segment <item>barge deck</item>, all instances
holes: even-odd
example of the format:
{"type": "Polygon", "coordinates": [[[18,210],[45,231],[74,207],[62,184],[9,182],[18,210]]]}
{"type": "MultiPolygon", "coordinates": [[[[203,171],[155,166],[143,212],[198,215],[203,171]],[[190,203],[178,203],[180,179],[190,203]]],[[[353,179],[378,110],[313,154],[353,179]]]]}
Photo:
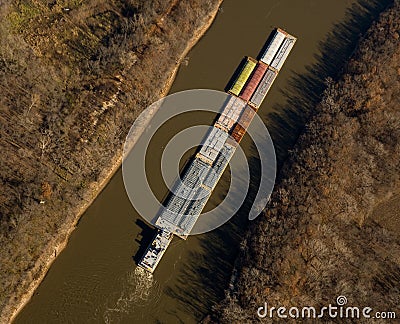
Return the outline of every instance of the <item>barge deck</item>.
{"type": "Polygon", "coordinates": [[[223,110],[204,140],[201,148],[195,156],[176,185],[175,195],[171,193],[167,200],[166,209],[161,213],[156,221],[157,232],[138,265],[149,272],[153,273],[175,235],[186,240],[223,173],[258,109],[261,105],[294,45],[297,39],[278,27],[273,33],[271,40],[259,56],[260,61],[247,57],[238,75],[229,88],[228,92],[232,95],[224,104],[223,110]]]}

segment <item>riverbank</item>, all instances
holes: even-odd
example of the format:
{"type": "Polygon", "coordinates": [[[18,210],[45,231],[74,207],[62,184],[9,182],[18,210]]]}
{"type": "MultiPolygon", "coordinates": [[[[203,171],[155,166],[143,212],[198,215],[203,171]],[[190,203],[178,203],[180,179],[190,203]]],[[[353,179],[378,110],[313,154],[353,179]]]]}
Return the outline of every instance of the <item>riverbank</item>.
{"type": "MultiPolygon", "coordinates": [[[[121,150],[113,159],[110,166],[102,171],[95,183],[90,184],[89,189],[85,192],[81,201],[78,205],[73,213],[75,216],[68,222],[63,223],[56,236],[46,244],[40,257],[36,261],[34,267],[30,269],[27,277],[33,278],[28,285],[24,281],[19,284],[26,287],[23,295],[19,296],[14,296],[2,310],[0,318],[0,322],[5,322],[12,321],[18,313],[29,300],[38,286],[45,276],[51,265],[59,253],[64,249],[68,242],[69,237],[75,228],[80,218],[84,212],[90,205],[105,186],[121,165],[121,150]]],[[[179,53],[174,65],[168,72],[168,76],[156,97],[162,97],[167,95],[178,71],[180,65],[190,50],[200,39],[211,25],[215,18],[222,0],[218,0],[210,7],[206,16],[202,18],[200,25],[192,31],[192,36],[189,40],[181,53],[179,53]]],[[[164,15],[156,25],[161,29],[164,22],[169,17],[164,15]]],[[[125,82],[119,77],[119,85],[125,82]]],[[[174,1],[173,6],[177,6],[179,1],[174,1]]],[[[172,11],[170,6],[169,11],[172,11]]]]}
{"type": "MultiPolygon", "coordinates": [[[[400,186],[400,104],[399,100],[400,50],[398,44],[400,25],[400,3],[396,0],[370,28],[357,47],[343,73],[337,80],[327,79],[326,89],[312,116],[282,169],[267,208],[259,218],[251,224],[228,291],[225,298],[214,310],[206,322],[225,323],[237,323],[265,321],[280,317],[276,311],[261,320],[256,311],[268,303],[268,309],[314,307],[319,315],[322,307],[339,304],[335,298],[342,296],[343,305],[370,307],[376,312],[395,312],[399,316],[400,243],[397,200],[400,186]]],[[[295,312],[289,313],[283,309],[280,315],[296,316],[295,312]]],[[[325,314],[324,319],[336,321],[325,314]]]]}

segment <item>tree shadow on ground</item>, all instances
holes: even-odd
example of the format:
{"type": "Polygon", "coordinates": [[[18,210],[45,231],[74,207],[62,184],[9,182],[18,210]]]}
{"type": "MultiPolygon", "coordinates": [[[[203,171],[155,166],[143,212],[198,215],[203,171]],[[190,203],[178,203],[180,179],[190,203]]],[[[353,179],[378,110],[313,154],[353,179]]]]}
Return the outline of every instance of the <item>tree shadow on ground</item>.
{"type": "Polygon", "coordinates": [[[324,41],[319,43],[319,54],[315,55],[316,63],[306,67],[307,72],[303,74],[296,74],[289,80],[289,84],[282,92],[283,96],[288,100],[284,103],[274,105],[266,117],[267,125],[276,146],[278,165],[280,167],[285,160],[289,151],[296,142],[298,137],[302,132],[307,120],[315,113],[315,108],[320,101],[322,93],[326,87],[326,81],[329,76],[334,80],[340,77],[345,71],[346,63],[356,49],[358,43],[372,23],[386,7],[394,2],[391,0],[360,0],[349,8],[344,21],[335,25],[324,41]]]}

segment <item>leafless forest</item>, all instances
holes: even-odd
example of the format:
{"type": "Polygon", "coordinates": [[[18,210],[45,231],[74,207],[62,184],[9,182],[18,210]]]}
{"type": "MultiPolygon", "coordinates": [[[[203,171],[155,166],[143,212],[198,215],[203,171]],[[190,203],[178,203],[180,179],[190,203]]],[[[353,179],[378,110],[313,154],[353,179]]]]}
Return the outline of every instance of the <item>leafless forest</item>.
{"type": "Polygon", "coordinates": [[[394,311],[400,316],[400,84],[400,2],[395,2],[393,6],[387,9],[369,30],[353,55],[342,76],[335,80],[327,80],[327,86],[321,101],[280,173],[273,196],[263,216],[251,225],[235,270],[232,287],[226,292],[226,298],[214,310],[208,321],[223,323],[241,323],[258,322],[257,309],[266,302],[271,306],[309,306],[320,307],[335,304],[336,296],[343,295],[347,297],[349,305],[372,308],[376,311],[394,311]]]}
{"type": "Polygon", "coordinates": [[[125,1],[113,0],[13,0],[0,3],[0,228],[0,312],[5,318],[33,280],[42,272],[44,264],[43,253],[51,246],[63,241],[76,216],[79,206],[93,198],[100,180],[104,179],[104,173],[121,154],[123,140],[136,116],[149,104],[158,99],[182,54],[194,35],[195,30],[201,27],[217,4],[218,0],[129,0],[125,1]]]}

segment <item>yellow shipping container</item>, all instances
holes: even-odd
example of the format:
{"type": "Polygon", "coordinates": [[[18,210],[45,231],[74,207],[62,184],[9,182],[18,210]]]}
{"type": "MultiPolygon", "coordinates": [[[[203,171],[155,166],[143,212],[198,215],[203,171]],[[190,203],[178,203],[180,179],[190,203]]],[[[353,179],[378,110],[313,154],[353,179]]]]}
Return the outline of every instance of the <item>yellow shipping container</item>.
{"type": "Polygon", "coordinates": [[[246,62],[244,66],[236,80],[232,85],[229,91],[230,92],[235,95],[239,96],[240,93],[246,82],[249,78],[251,74],[256,66],[257,61],[249,57],[248,57],[246,62]]]}

